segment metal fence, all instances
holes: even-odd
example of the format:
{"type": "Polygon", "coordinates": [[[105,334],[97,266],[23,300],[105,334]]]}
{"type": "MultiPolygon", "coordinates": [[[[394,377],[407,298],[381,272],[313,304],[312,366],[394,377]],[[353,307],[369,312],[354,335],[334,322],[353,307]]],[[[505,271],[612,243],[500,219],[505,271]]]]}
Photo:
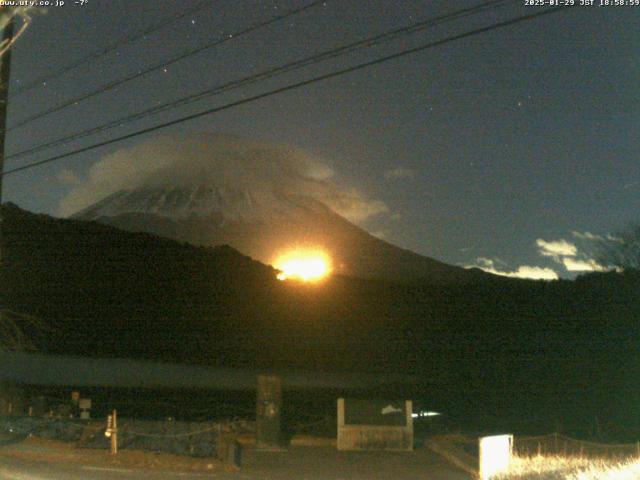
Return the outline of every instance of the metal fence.
{"type": "MultiPolygon", "coordinates": [[[[219,454],[218,445],[222,436],[249,433],[255,428],[251,422],[243,421],[213,422],[196,422],[178,421],[170,419],[162,421],[147,421],[127,419],[120,419],[118,425],[118,449],[137,449],[197,457],[214,457],[219,454]]],[[[19,441],[29,436],[33,436],[74,443],[80,448],[110,449],[110,440],[105,435],[106,421],[87,421],[50,417],[37,417],[5,416],[0,418],[0,434],[4,434],[7,441],[19,441]]]]}

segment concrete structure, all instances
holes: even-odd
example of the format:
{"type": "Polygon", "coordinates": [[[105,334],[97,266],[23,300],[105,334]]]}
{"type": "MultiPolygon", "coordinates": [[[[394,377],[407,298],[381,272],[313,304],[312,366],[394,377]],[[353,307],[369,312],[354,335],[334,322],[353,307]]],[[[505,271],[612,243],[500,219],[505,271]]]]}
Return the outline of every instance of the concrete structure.
{"type": "Polygon", "coordinates": [[[281,449],[281,423],[282,401],[282,379],[276,375],[258,375],[257,380],[257,398],[256,421],[256,448],[264,450],[281,449]]]}
{"type": "Polygon", "coordinates": [[[413,434],[412,401],[352,400],[340,398],[338,402],[338,422],[337,445],[338,450],[372,450],[413,451],[413,434]]]}

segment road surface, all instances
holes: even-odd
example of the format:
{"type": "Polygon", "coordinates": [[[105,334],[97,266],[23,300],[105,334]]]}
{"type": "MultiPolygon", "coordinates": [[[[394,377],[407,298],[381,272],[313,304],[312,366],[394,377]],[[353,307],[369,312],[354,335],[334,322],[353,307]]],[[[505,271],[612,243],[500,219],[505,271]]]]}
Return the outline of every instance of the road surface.
{"type": "Polygon", "coordinates": [[[156,469],[129,468],[125,466],[95,465],[85,462],[72,462],[49,459],[45,461],[32,456],[4,455],[0,447],[0,479],[13,480],[84,480],[88,479],[175,480],[206,478],[224,480],[415,480],[470,480],[469,476],[448,465],[442,458],[424,449],[409,453],[353,452],[339,452],[330,447],[291,447],[285,452],[262,452],[247,448],[242,452],[242,467],[236,471],[226,470],[217,464],[210,472],[179,472],[156,469]]]}

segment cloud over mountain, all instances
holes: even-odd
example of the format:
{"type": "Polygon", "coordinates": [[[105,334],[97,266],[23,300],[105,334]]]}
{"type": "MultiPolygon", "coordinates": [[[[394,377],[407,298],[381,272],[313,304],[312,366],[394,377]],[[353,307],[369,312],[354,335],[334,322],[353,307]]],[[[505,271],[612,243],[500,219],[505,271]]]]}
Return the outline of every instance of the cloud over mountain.
{"type": "MultiPolygon", "coordinates": [[[[601,265],[594,259],[578,248],[575,244],[564,239],[553,240],[548,242],[542,239],[537,239],[536,243],[539,248],[539,254],[545,257],[551,257],[553,261],[564,266],[568,272],[606,271],[607,267],[601,265]]],[[[582,233],[573,231],[574,237],[584,240],[594,241],[604,238],[587,232],[582,233]]]]}
{"type": "Polygon", "coordinates": [[[478,257],[473,264],[465,265],[465,268],[478,268],[488,273],[507,277],[527,279],[538,280],[557,280],[559,275],[552,269],[535,266],[525,265],[520,266],[515,270],[511,271],[505,270],[501,270],[496,266],[496,262],[492,259],[482,257],[478,257]]]}
{"type": "MultiPolygon", "coordinates": [[[[78,180],[75,176],[69,192],[59,204],[59,215],[68,216],[124,188],[129,189],[189,185],[199,182],[209,182],[251,192],[264,203],[261,207],[268,209],[268,204],[275,195],[283,194],[288,196],[303,195],[322,202],[349,220],[358,223],[387,212],[387,206],[381,201],[371,198],[357,188],[340,184],[334,171],[327,163],[295,147],[248,140],[233,136],[205,133],[186,137],[164,136],[106,156],[91,167],[86,178],[78,180]]],[[[67,179],[75,173],[65,170],[63,178],[67,179]]]]}
{"type": "Polygon", "coordinates": [[[548,242],[542,239],[537,239],[536,243],[539,248],[540,255],[549,257],[568,256],[574,257],[577,253],[577,247],[573,244],[563,239],[548,242]]]}

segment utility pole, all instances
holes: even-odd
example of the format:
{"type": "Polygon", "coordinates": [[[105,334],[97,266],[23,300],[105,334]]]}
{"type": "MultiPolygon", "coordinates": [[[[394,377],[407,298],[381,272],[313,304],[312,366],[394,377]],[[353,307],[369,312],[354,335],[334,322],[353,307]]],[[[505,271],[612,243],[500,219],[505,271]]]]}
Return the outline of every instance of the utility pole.
{"type": "MultiPolygon", "coordinates": [[[[11,48],[8,48],[0,59],[1,64],[0,67],[0,206],[2,203],[2,193],[4,165],[6,128],[6,123],[10,77],[11,48]]],[[[3,30],[3,41],[10,45],[13,38],[14,26],[13,20],[10,20],[3,30]]]]}
{"type": "MultiPolygon", "coordinates": [[[[0,283],[0,323],[3,322],[3,313],[1,309],[5,307],[5,300],[4,296],[6,289],[4,283],[3,256],[2,247],[3,235],[2,194],[5,148],[6,122],[10,73],[11,48],[8,48],[0,58],[0,283]]],[[[2,36],[8,46],[13,39],[14,21],[10,19],[4,28],[2,36]]]]}

